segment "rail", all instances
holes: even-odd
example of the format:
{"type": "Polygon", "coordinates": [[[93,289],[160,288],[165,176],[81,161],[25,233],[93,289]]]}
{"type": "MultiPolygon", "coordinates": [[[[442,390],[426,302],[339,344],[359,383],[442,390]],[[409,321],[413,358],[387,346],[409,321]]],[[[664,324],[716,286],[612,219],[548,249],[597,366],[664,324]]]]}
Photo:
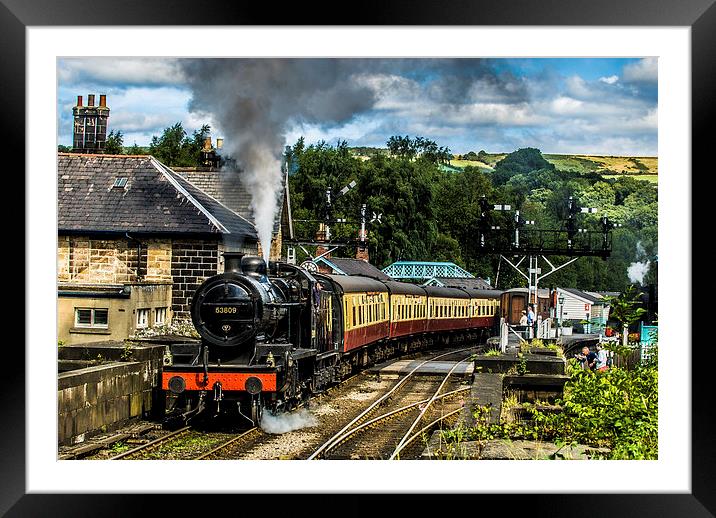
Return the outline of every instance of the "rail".
{"type": "Polygon", "coordinates": [[[475,349],[475,346],[463,349],[451,351],[434,356],[422,362],[413,369],[403,378],[387,392],[356,417],[349,423],[320,446],[307,460],[314,460],[318,458],[326,452],[333,448],[343,441],[347,431],[351,430],[352,427],[366,418],[381,404],[386,400],[408,381],[420,368],[431,361],[450,355],[466,351],[475,349]]]}
{"type": "Polygon", "coordinates": [[[394,460],[404,448],[411,433],[421,420],[434,401],[436,400],[440,392],[449,379],[452,374],[457,368],[461,364],[469,360],[465,359],[455,364],[447,374],[431,398],[422,408],[420,413],[411,425],[395,449],[389,460],[394,460]]]}

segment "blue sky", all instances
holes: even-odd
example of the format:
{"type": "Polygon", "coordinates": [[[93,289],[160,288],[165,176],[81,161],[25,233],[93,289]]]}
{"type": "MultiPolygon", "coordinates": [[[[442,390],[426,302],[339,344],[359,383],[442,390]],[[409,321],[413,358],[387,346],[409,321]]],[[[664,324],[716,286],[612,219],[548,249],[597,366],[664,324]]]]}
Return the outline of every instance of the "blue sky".
{"type": "MultiPolygon", "coordinates": [[[[352,146],[383,146],[390,135],[421,135],[448,146],[455,153],[484,150],[491,152],[508,152],[523,147],[536,147],[547,153],[569,153],[650,156],[657,155],[657,58],[517,58],[509,59],[452,60],[370,59],[339,68],[340,75],[319,94],[296,96],[311,106],[331,98],[336,103],[353,101],[353,91],[364,97],[339,116],[322,108],[285,107],[292,100],[280,98],[302,88],[294,67],[285,79],[290,87],[263,94],[261,105],[280,120],[271,126],[288,145],[303,135],[308,142],[346,140],[352,146]]],[[[240,86],[250,84],[240,59],[214,77],[191,77],[186,61],[169,58],[75,58],[58,60],[58,144],[71,145],[71,118],[77,95],[106,94],[110,110],[109,128],[123,131],[125,145],[146,145],[166,127],[181,121],[188,133],[209,122],[213,136],[231,140],[232,127],[223,111],[233,100],[232,81],[240,86]],[[224,81],[228,87],[212,89],[212,102],[205,102],[200,81],[224,81]]],[[[251,96],[251,88],[242,88],[242,96],[251,96]]],[[[305,88],[316,88],[313,82],[305,88]]]]}

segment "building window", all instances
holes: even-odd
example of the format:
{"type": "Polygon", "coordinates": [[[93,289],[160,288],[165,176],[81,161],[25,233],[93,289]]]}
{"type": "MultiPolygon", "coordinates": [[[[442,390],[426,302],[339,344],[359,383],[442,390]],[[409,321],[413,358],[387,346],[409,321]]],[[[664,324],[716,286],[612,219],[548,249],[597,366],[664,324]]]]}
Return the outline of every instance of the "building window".
{"type": "Polygon", "coordinates": [[[96,328],[108,328],[108,308],[75,308],[75,327],[96,328]]]}
{"type": "Polygon", "coordinates": [[[141,309],[137,309],[137,321],[136,328],[146,328],[148,324],[149,308],[145,308],[141,309]]]}
{"type": "Polygon", "coordinates": [[[167,308],[165,307],[161,307],[163,308],[156,308],[155,311],[155,316],[154,321],[155,325],[164,325],[166,322],[167,308]]]}

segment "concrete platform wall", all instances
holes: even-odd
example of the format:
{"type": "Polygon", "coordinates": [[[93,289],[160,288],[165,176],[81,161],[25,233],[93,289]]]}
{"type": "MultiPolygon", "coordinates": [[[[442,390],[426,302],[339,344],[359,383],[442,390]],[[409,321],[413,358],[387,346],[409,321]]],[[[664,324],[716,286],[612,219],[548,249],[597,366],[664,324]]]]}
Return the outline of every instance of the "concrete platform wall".
{"type": "MultiPolygon", "coordinates": [[[[146,350],[136,355],[144,358],[139,361],[114,361],[90,367],[63,372],[58,375],[58,443],[66,445],[79,443],[95,434],[114,430],[134,419],[145,417],[158,410],[160,397],[158,389],[161,372],[161,356],[156,357],[161,348],[157,348],[152,354],[146,350]]],[[[109,352],[108,348],[104,348],[105,355],[109,352]]]]}

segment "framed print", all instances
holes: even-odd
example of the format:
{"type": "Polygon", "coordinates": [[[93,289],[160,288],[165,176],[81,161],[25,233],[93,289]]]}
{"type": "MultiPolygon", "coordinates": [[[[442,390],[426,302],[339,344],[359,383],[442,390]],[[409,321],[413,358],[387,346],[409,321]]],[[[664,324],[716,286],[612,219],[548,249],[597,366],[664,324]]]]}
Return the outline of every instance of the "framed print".
{"type": "MultiPolygon", "coordinates": [[[[709,402],[710,355],[691,345],[702,338],[694,336],[693,315],[709,309],[697,304],[691,278],[702,271],[691,260],[696,219],[691,217],[693,187],[700,187],[709,147],[707,129],[712,116],[716,83],[712,66],[716,9],[710,0],[682,2],[561,2],[542,6],[525,1],[460,4],[446,8],[433,2],[362,5],[347,24],[330,18],[323,6],[275,8],[244,4],[203,7],[186,2],[118,3],[36,2],[8,1],[1,6],[5,132],[8,156],[23,162],[25,177],[14,173],[12,187],[24,191],[27,205],[26,244],[25,356],[14,344],[6,373],[0,509],[10,516],[74,513],[80,508],[111,514],[130,511],[140,498],[130,493],[169,493],[181,504],[193,493],[240,493],[231,499],[259,511],[279,493],[282,506],[308,505],[317,492],[333,509],[366,507],[373,493],[406,493],[422,506],[430,494],[461,493],[460,506],[488,497],[499,506],[507,495],[515,509],[553,516],[650,514],[709,516],[716,512],[709,402]],[[633,87],[624,104],[610,98],[598,104],[603,113],[580,114],[586,136],[604,157],[616,148],[631,156],[658,155],[663,180],[658,185],[658,260],[661,264],[660,338],[669,345],[660,347],[658,459],[572,462],[538,461],[444,461],[366,462],[214,461],[148,461],[144,463],[57,460],[56,377],[55,347],[42,347],[57,331],[57,189],[56,178],[58,133],[77,141],[70,116],[58,113],[58,91],[63,88],[67,62],[87,57],[103,63],[107,77],[133,82],[127,59],[151,59],[151,73],[141,72],[163,86],[164,58],[219,60],[229,58],[262,60],[383,59],[395,80],[419,77],[415,62],[440,58],[483,59],[511,75],[531,69],[532,78],[549,74],[534,70],[533,60],[624,60],[591,78],[601,88],[623,83],[622,71],[650,84],[646,102],[633,87]],[[598,148],[592,128],[616,124],[637,112],[625,125],[638,128],[642,154],[629,148],[631,135],[598,148]],[[402,77],[396,70],[398,59],[408,63],[402,77]],[[208,478],[190,475],[207,467],[208,478]]],[[[315,118],[341,122],[345,135],[352,133],[361,93],[352,82],[332,98],[330,74],[320,67],[307,72],[299,65],[286,78],[285,96],[314,105],[310,114],[272,108],[277,117],[299,119],[316,142],[333,136],[310,124],[315,118]],[[301,91],[300,81],[325,94],[319,99],[301,91]]],[[[530,120],[512,130],[525,144],[560,138],[564,149],[572,149],[564,133],[534,129],[546,119],[539,110],[505,114],[486,83],[474,83],[493,110],[486,124],[520,115],[530,120]]],[[[221,71],[199,66],[190,72],[195,102],[221,114],[211,100],[232,86],[220,84],[221,71]]],[[[170,183],[196,203],[195,213],[217,226],[242,225],[235,213],[218,217],[211,200],[191,191],[193,185],[173,176],[170,183]]],[[[108,316],[100,307],[74,308],[72,327],[77,334],[108,334],[108,316]]],[[[246,109],[233,127],[222,114],[211,121],[243,141],[276,134],[275,128],[243,130],[253,112],[246,109]]],[[[428,106],[428,97],[436,92],[415,81],[415,96],[426,96],[421,102],[390,99],[383,102],[405,102],[404,118],[422,109],[433,114],[412,126],[428,128],[441,107],[428,106]]],[[[138,308],[130,321],[137,329],[164,322],[170,314],[165,308],[138,308]]],[[[579,112],[585,104],[575,99],[543,97],[551,113],[579,112]]],[[[271,249],[272,220],[261,238],[257,250],[271,249]]],[[[105,135],[107,127],[91,119],[93,135],[105,135]]],[[[97,106],[113,108],[111,97],[100,96],[97,106]]],[[[466,94],[453,83],[443,89],[466,94]]],[[[362,120],[365,127],[378,128],[378,122],[362,120]]],[[[339,70],[354,81],[360,74],[339,70]]],[[[122,107],[131,112],[129,99],[122,98],[122,107]]],[[[273,143],[282,149],[295,140],[273,143]]],[[[146,115],[166,121],[159,111],[146,115]]],[[[633,162],[641,172],[647,162],[633,162]]],[[[574,92],[585,86],[575,79],[574,92]]],[[[506,91],[519,95],[511,83],[506,91]]],[[[74,111],[84,103],[78,97],[74,111]]],[[[398,124],[393,134],[404,133],[398,124]]],[[[505,145],[494,139],[495,149],[505,145]]]]}

